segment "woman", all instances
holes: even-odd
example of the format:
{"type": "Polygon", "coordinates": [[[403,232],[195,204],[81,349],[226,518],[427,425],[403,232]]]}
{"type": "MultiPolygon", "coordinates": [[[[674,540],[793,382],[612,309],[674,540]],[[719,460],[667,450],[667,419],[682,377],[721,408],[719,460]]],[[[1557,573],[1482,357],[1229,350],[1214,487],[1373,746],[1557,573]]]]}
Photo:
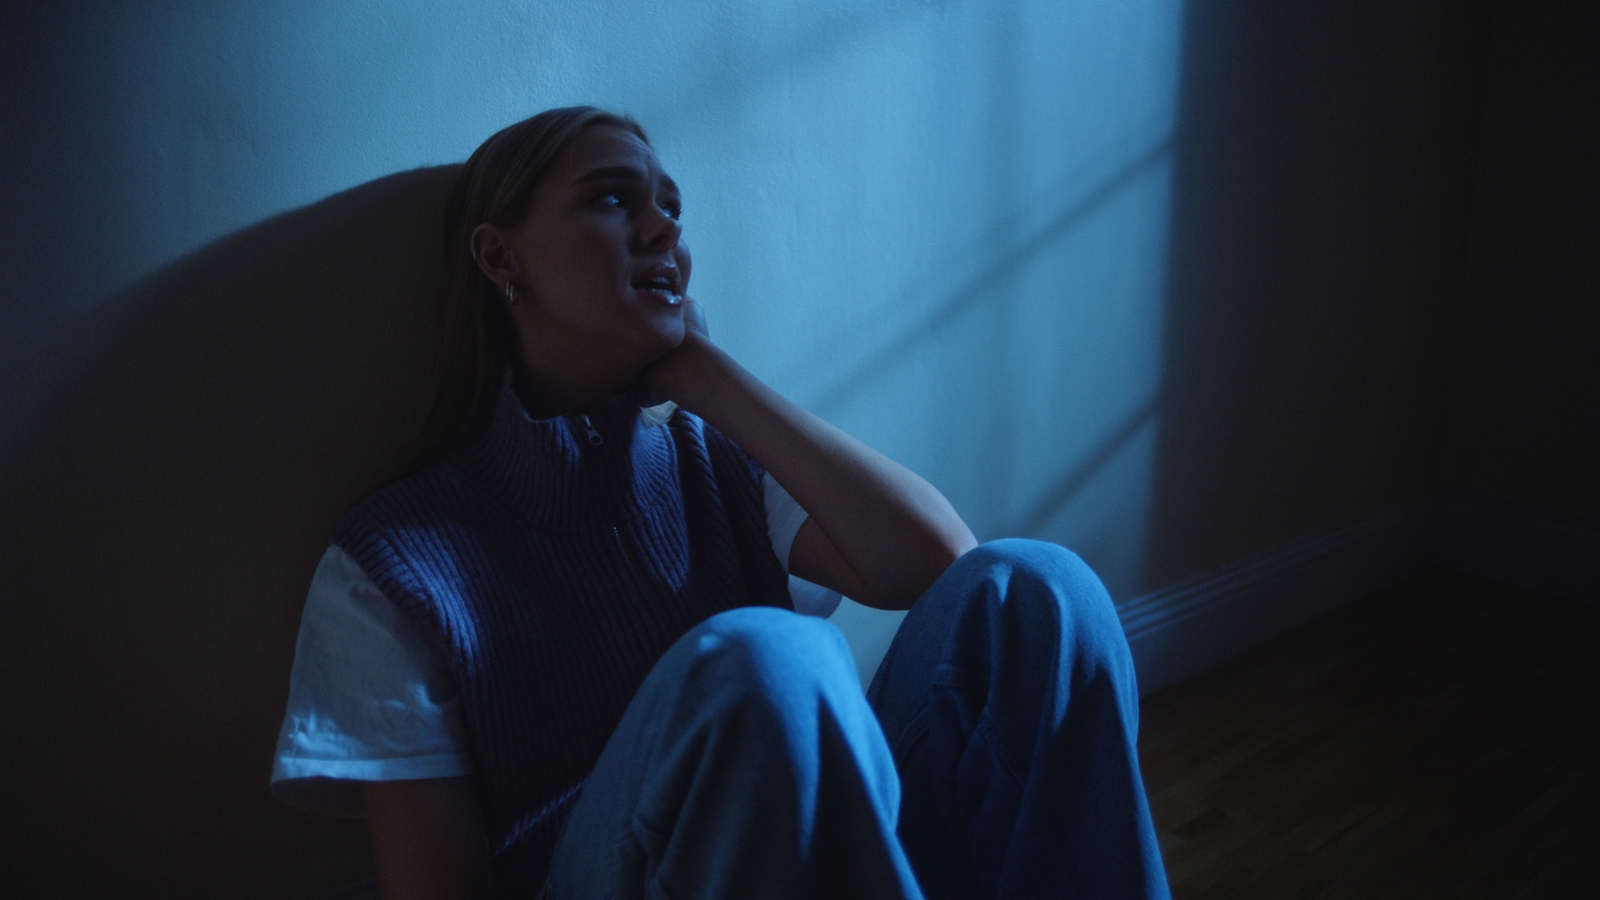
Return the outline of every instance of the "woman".
{"type": "Polygon", "coordinates": [[[712,343],[688,287],[691,257],[681,240],[680,195],[635,122],[590,107],[551,110],[495,134],[467,162],[446,217],[449,265],[445,366],[429,430],[435,458],[358,504],[337,530],[308,597],[274,783],[280,797],[321,810],[366,815],[385,897],[507,896],[846,897],[1164,896],[1166,888],[1135,759],[1137,696],[1126,646],[1104,589],[1075,556],[1049,545],[1011,540],[981,547],[944,497],[922,479],[774,393],[712,343]],[[784,570],[878,608],[911,610],[864,699],[842,640],[826,624],[791,611],[784,570]]]}

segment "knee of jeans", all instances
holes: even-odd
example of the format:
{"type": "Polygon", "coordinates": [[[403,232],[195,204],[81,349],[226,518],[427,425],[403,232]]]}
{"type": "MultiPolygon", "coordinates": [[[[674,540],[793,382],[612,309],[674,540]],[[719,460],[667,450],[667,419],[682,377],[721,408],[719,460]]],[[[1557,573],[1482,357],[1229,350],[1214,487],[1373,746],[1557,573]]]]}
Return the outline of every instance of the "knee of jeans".
{"type": "Polygon", "coordinates": [[[956,565],[970,565],[983,573],[1004,574],[1009,588],[1001,593],[1016,612],[1060,616],[1072,624],[1113,626],[1115,638],[1121,639],[1120,623],[1111,600],[1098,576],[1077,554],[1057,544],[1030,539],[1008,538],[985,543],[963,555],[956,565]]]}
{"type": "Polygon", "coordinates": [[[771,607],[746,607],[719,613],[697,626],[689,635],[695,657],[693,670],[697,678],[711,679],[722,688],[738,688],[740,693],[756,695],[779,694],[794,691],[810,693],[829,687],[843,675],[853,685],[856,680],[854,665],[847,645],[839,631],[821,619],[771,607]]]}

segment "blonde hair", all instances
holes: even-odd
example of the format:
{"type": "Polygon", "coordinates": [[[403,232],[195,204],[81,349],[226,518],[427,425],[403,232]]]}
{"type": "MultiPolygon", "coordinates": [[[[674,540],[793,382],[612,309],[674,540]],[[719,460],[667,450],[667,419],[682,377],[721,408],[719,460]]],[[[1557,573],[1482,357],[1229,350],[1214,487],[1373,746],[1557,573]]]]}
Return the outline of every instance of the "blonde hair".
{"type": "MultiPolygon", "coordinates": [[[[649,144],[643,128],[630,118],[585,105],[548,110],[500,130],[483,142],[465,163],[446,206],[443,219],[445,274],[436,391],[430,412],[405,468],[414,468],[434,460],[456,442],[486,422],[508,365],[519,357],[516,331],[495,284],[479,269],[471,247],[471,234],[480,223],[512,228],[525,218],[535,190],[559,157],[586,127],[605,124],[625,129],[649,144]]],[[[656,408],[646,415],[647,421],[665,421],[656,408]]]]}

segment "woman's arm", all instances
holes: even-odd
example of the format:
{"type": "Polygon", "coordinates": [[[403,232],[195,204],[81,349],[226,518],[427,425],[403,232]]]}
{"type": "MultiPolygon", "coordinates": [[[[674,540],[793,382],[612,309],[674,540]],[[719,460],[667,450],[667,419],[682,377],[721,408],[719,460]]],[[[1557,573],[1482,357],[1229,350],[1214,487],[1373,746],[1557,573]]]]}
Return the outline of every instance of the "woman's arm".
{"type": "Polygon", "coordinates": [[[387,900],[460,900],[494,897],[488,845],[471,776],[445,778],[395,781],[363,782],[361,792],[381,894],[387,900]]]}
{"type": "Polygon", "coordinates": [[[795,537],[789,567],[798,576],[825,585],[867,605],[888,609],[907,609],[956,558],[977,544],[972,534],[943,495],[919,476],[773,391],[707,339],[697,308],[690,308],[691,326],[682,345],[657,362],[647,374],[651,394],[675,401],[733,439],[777,480],[811,516],[795,537]]]}

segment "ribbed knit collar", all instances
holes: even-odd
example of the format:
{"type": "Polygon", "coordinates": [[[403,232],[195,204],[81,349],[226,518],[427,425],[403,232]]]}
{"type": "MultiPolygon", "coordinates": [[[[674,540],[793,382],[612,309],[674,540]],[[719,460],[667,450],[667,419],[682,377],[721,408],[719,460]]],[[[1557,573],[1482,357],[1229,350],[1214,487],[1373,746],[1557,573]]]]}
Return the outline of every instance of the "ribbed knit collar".
{"type": "Polygon", "coordinates": [[[529,418],[508,377],[504,378],[488,425],[453,449],[442,461],[481,486],[489,496],[511,508],[512,512],[540,527],[568,533],[613,526],[642,514],[655,500],[673,492],[675,450],[667,428],[642,424],[637,403],[622,395],[585,413],[542,419],[529,418]],[[601,439],[599,444],[591,443],[590,429],[601,439]]]}

